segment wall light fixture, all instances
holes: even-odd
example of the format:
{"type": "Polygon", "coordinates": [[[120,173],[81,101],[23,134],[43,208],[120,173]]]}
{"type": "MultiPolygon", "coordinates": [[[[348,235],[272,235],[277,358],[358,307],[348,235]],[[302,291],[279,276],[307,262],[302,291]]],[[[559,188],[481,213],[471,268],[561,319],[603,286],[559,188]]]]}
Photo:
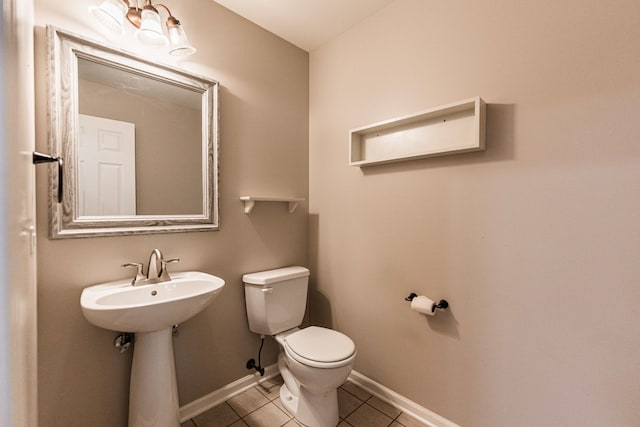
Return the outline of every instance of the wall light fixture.
{"type": "Polygon", "coordinates": [[[119,35],[124,33],[125,18],[131,24],[137,28],[135,35],[138,40],[147,45],[155,47],[164,47],[169,45],[169,54],[176,56],[184,56],[193,54],[196,50],[189,41],[179,21],[173,16],[168,7],[162,4],[152,4],[151,0],[142,0],[144,4],[141,8],[138,0],[105,0],[98,6],[91,6],[88,11],[106,28],[112,32],[119,35]],[[158,7],[163,9],[169,14],[165,24],[168,36],[163,31],[158,7]]]}

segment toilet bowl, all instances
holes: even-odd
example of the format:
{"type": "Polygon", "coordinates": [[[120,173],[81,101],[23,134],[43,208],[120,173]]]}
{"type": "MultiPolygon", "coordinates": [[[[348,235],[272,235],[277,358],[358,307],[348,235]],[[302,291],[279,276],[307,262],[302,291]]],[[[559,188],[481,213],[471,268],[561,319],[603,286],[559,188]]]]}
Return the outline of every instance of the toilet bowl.
{"type": "Polygon", "coordinates": [[[287,267],[243,275],[249,329],[257,334],[273,336],[279,345],[278,367],[284,382],[280,390],[280,397],[284,407],[301,423],[310,427],[335,427],[339,421],[338,410],[337,388],[345,381],[351,372],[356,353],[355,345],[349,337],[337,331],[317,326],[299,328],[303,320],[306,304],[309,270],[303,267],[287,267]]]}
{"type": "Polygon", "coordinates": [[[347,378],[351,371],[356,354],[354,342],[342,333],[324,328],[312,326],[304,329],[297,329],[276,335],[276,340],[280,345],[281,350],[278,360],[278,368],[285,382],[280,390],[280,398],[283,405],[302,424],[312,427],[321,427],[336,426],[339,420],[338,411],[337,389],[347,378]]]}

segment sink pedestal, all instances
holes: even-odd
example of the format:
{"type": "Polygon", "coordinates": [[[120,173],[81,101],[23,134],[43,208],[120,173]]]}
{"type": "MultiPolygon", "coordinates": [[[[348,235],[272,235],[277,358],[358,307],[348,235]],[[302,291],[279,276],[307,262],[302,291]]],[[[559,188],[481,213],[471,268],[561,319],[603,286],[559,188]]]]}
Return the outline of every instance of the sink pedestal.
{"type": "Polygon", "coordinates": [[[172,328],[152,332],[136,333],[130,384],[129,411],[129,427],[180,427],[179,405],[172,338],[172,328]]]}

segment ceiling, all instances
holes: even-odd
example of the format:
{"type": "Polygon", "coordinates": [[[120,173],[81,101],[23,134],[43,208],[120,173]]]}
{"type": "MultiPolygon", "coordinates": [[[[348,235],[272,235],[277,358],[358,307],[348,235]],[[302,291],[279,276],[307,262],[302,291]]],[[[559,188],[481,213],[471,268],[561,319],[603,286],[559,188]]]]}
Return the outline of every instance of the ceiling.
{"type": "Polygon", "coordinates": [[[297,46],[309,52],[337,36],[395,0],[213,0],[216,2],[297,46]]]}

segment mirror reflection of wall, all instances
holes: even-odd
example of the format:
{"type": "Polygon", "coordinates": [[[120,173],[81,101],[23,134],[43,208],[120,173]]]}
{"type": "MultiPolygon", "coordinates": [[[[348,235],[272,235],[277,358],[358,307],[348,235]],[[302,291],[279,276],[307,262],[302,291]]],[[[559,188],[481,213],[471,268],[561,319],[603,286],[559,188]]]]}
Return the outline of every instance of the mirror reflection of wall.
{"type": "MultiPolygon", "coordinates": [[[[180,215],[197,214],[203,211],[202,199],[203,187],[202,164],[202,130],[201,93],[116,68],[78,58],[79,114],[135,124],[135,156],[134,162],[135,191],[135,210],[120,210],[118,215],[180,215]]],[[[104,180],[102,188],[118,188],[118,184],[107,179],[119,175],[112,166],[100,179],[104,180]]],[[[108,193],[103,203],[115,200],[113,193],[108,193]]],[[[96,211],[81,211],[79,215],[94,215],[96,211]]],[[[113,209],[109,209],[97,215],[112,215],[113,209]]],[[[88,188],[80,176],[79,188],[88,188]]]]}

